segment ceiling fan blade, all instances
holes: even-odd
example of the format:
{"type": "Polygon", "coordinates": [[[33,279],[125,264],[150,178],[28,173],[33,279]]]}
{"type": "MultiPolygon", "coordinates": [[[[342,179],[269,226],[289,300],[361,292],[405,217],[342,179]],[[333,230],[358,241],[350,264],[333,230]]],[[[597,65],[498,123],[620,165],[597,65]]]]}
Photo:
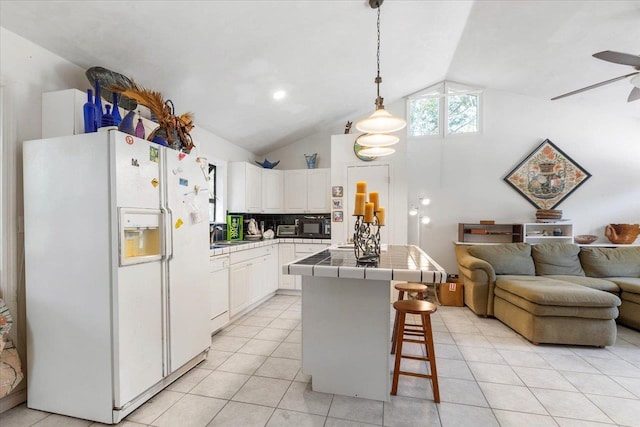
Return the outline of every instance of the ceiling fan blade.
{"type": "Polygon", "coordinates": [[[627,102],[631,102],[640,99],[640,90],[638,87],[634,87],[630,93],[628,98],[627,102]]]}
{"type": "Polygon", "coordinates": [[[605,61],[637,67],[640,66],[640,56],[618,52],[612,51],[604,51],[591,55],[594,57],[605,61]]]}
{"type": "Polygon", "coordinates": [[[636,72],[628,74],[608,80],[586,87],[558,96],[550,99],[555,100],[570,96],[589,90],[609,84],[626,78],[635,75],[639,74],[640,72],[636,72]]]}

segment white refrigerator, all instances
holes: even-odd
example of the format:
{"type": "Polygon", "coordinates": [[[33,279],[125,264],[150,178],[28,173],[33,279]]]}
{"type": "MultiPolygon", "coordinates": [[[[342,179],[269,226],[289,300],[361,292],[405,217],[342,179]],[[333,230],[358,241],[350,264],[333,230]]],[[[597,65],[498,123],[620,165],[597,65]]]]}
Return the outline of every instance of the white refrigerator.
{"type": "Polygon", "coordinates": [[[209,252],[207,164],[193,154],[187,155],[114,130],[66,137],[28,141],[23,145],[28,393],[27,407],[107,423],[116,423],[174,380],[205,358],[210,345],[209,289],[207,285],[209,252]]]}

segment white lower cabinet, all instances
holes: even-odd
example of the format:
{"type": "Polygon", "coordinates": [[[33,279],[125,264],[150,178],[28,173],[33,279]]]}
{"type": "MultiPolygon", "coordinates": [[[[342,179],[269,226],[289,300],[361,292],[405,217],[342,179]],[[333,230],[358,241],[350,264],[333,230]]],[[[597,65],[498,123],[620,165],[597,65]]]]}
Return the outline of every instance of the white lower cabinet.
{"type": "Polygon", "coordinates": [[[225,326],[229,321],[229,256],[225,255],[221,256],[215,256],[210,258],[210,311],[211,325],[210,330],[213,333],[225,326]]]}
{"type": "Polygon", "coordinates": [[[279,276],[279,289],[295,289],[295,276],[282,273],[282,269],[281,266],[295,260],[295,245],[292,243],[281,243],[279,246],[279,260],[280,268],[278,276],[279,276]]]}
{"type": "Polygon", "coordinates": [[[230,258],[230,276],[229,297],[230,303],[229,312],[231,319],[253,304],[258,302],[270,294],[276,291],[278,275],[276,271],[278,254],[274,245],[231,253],[230,258]]]}
{"type": "Polygon", "coordinates": [[[249,288],[250,284],[251,262],[243,262],[230,266],[230,304],[229,311],[230,317],[234,316],[250,305],[250,292],[249,288]]]}

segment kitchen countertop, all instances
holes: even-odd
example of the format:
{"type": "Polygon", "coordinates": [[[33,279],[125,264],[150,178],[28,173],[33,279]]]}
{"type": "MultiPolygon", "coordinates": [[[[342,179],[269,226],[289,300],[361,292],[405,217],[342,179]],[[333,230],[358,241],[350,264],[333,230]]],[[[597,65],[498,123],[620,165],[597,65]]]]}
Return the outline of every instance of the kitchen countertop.
{"type": "Polygon", "coordinates": [[[272,239],[269,239],[253,241],[241,241],[237,243],[221,245],[218,245],[224,247],[212,248],[210,250],[210,256],[215,256],[228,254],[234,252],[240,251],[272,245],[280,243],[291,243],[314,244],[323,244],[327,245],[331,244],[331,240],[329,239],[291,238],[276,238],[272,239]]]}
{"type": "Polygon", "coordinates": [[[387,251],[382,251],[378,264],[358,264],[353,249],[342,249],[337,246],[333,246],[306,257],[281,266],[284,274],[320,277],[327,277],[351,279],[380,280],[392,280],[428,283],[445,283],[447,276],[446,271],[417,246],[393,245],[389,245],[387,251]]]}

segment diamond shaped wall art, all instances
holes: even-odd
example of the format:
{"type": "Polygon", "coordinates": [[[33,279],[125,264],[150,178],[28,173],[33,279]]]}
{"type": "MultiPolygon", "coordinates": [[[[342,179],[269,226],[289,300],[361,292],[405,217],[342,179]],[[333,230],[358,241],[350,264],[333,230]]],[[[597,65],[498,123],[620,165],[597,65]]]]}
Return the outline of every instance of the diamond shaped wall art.
{"type": "Polygon", "coordinates": [[[546,139],[524,159],[521,163],[508,173],[504,180],[526,199],[530,203],[539,209],[553,209],[587,180],[592,176],[584,169],[550,141],[546,139]]]}

